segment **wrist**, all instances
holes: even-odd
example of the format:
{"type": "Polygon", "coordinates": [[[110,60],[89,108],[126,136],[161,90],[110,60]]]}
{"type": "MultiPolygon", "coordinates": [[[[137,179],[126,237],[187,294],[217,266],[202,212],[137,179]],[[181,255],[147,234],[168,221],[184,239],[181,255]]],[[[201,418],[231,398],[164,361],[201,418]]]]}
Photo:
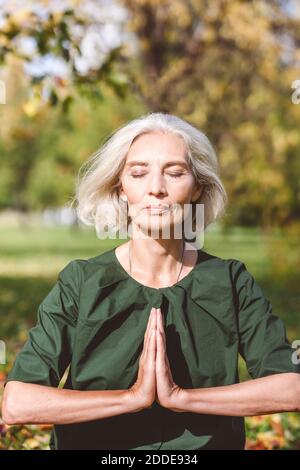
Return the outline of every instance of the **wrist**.
{"type": "Polygon", "coordinates": [[[188,390],[186,389],[180,388],[177,390],[171,395],[170,402],[168,408],[176,412],[186,412],[188,407],[187,408],[188,398],[188,390]]]}
{"type": "Polygon", "coordinates": [[[147,407],[147,406],[142,399],[138,396],[130,389],[126,390],[124,390],[124,400],[126,404],[127,412],[134,413],[142,410],[147,407]]]}

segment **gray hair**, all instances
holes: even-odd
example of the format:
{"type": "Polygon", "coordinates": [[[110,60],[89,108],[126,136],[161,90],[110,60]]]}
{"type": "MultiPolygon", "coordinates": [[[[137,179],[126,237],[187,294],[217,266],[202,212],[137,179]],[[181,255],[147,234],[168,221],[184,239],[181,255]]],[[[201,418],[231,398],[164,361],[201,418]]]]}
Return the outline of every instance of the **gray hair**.
{"type": "Polygon", "coordinates": [[[192,218],[193,230],[195,230],[195,210],[196,204],[204,204],[204,229],[213,222],[223,216],[228,200],[226,192],[219,175],[219,166],[216,154],[212,145],[204,133],[183,119],[170,114],[159,112],[153,112],[135,119],[116,129],[113,133],[109,135],[104,143],[81,167],[77,178],[75,198],[72,203],[76,202],[76,212],[80,221],[87,225],[94,225],[98,234],[98,226],[101,221],[101,227],[106,225],[116,232],[120,229],[119,222],[124,207],[119,198],[120,176],[123,169],[128,151],[135,138],[144,133],[157,131],[170,132],[180,136],[186,144],[187,150],[187,158],[194,176],[197,183],[203,186],[202,193],[197,201],[192,202],[192,208],[193,214],[192,218]]]}

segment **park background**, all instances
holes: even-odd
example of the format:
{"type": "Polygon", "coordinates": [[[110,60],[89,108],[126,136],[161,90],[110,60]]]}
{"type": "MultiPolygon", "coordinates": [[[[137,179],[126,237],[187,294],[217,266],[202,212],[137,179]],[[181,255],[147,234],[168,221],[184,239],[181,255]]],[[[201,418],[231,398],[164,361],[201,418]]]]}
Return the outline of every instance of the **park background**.
{"type": "MultiPolygon", "coordinates": [[[[6,343],[6,363],[0,366],[0,380],[3,384],[17,353],[27,339],[28,329],[35,324],[38,306],[54,284],[58,273],[71,259],[95,256],[119,244],[119,240],[99,240],[93,229],[79,223],[71,207],[78,170],[117,127],[145,113],[156,111],[173,113],[185,119],[205,132],[214,145],[220,162],[221,176],[229,197],[228,209],[223,219],[209,227],[205,233],[204,249],[217,256],[242,260],[261,286],[273,307],[273,313],[284,321],[289,341],[300,339],[300,248],[300,107],[296,81],[300,79],[300,6],[298,1],[184,0],[64,0],[16,1],[0,0],[0,284],[0,339],[6,343]]],[[[246,418],[247,449],[300,449],[300,413],[279,413],[270,415],[246,418]]],[[[50,426],[7,426],[0,419],[0,449],[48,449],[50,426]]],[[[250,379],[242,358],[239,363],[241,380],[250,379]]]]}

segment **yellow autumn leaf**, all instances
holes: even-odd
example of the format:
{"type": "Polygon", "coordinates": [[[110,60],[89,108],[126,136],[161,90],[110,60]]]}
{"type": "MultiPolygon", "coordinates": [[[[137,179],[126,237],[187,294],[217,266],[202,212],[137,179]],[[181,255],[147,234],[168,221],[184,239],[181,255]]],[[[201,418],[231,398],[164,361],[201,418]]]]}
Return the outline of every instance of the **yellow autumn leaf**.
{"type": "Polygon", "coordinates": [[[35,97],[31,99],[24,103],[23,102],[22,108],[24,112],[28,117],[32,117],[36,115],[39,111],[40,107],[40,99],[36,97],[35,97]]]}

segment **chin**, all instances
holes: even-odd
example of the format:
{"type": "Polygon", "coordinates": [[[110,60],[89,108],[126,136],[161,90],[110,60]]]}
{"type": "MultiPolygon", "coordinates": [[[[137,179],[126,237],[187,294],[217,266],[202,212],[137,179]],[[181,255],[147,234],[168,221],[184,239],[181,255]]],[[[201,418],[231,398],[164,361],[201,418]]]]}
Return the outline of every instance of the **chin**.
{"type": "MultiPolygon", "coordinates": [[[[160,238],[164,231],[165,234],[165,238],[171,238],[172,233],[174,230],[175,225],[173,219],[170,223],[170,217],[165,217],[162,215],[152,215],[148,217],[140,217],[135,219],[135,223],[143,233],[147,233],[152,231],[153,237],[156,238],[158,233],[160,238]]],[[[177,221],[178,225],[182,225],[182,220],[177,221]]]]}

